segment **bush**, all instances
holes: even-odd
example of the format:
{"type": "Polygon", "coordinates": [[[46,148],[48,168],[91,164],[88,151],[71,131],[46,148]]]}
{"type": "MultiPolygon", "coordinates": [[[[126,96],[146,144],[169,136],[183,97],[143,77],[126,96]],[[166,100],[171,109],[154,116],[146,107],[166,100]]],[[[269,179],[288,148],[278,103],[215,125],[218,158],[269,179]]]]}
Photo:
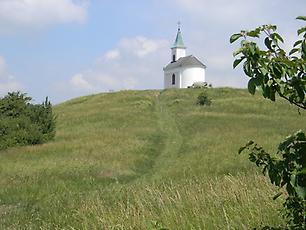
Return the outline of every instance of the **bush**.
{"type": "Polygon", "coordinates": [[[55,134],[55,118],[52,112],[52,106],[47,97],[44,103],[35,105],[30,103],[31,98],[22,93],[18,92],[13,92],[0,99],[0,149],[4,149],[9,147],[40,144],[48,141],[54,138],[55,134]]]}
{"type": "Polygon", "coordinates": [[[197,98],[197,105],[206,106],[210,106],[212,102],[210,98],[207,95],[205,91],[201,92],[197,98]]]}

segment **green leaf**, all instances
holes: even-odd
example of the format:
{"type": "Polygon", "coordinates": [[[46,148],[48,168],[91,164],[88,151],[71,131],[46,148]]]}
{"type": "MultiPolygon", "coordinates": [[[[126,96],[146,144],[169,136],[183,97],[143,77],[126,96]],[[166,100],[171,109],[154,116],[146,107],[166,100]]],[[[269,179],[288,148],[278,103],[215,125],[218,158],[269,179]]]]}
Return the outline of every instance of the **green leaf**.
{"type": "Polygon", "coordinates": [[[247,60],[243,65],[243,69],[246,75],[250,77],[252,77],[253,73],[252,73],[250,64],[247,60]]]}
{"type": "Polygon", "coordinates": [[[295,187],[296,192],[301,198],[305,199],[306,197],[306,188],[304,187],[299,186],[295,187]]]}
{"type": "Polygon", "coordinates": [[[270,32],[270,30],[274,31],[278,28],[276,27],[278,26],[269,24],[267,25],[263,25],[264,30],[269,30],[270,32]]]}
{"type": "Polygon", "coordinates": [[[252,140],[248,142],[245,146],[241,147],[238,151],[239,154],[244,150],[253,144],[254,144],[254,140],[253,142],[252,140]]]}
{"type": "Polygon", "coordinates": [[[269,50],[273,50],[271,44],[272,44],[272,40],[270,38],[266,37],[264,41],[264,43],[269,50]]]}
{"type": "Polygon", "coordinates": [[[295,53],[300,50],[299,48],[296,48],[292,49],[289,53],[289,55],[291,55],[295,53]]]}
{"type": "Polygon", "coordinates": [[[255,78],[251,78],[248,83],[248,88],[249,94],[250,92],[253,96],[255,94],[256,88],[256,79],[255,78]]]}
{"type": "Polygon", "coordinates": [[[257,47],[255,43],[250,43],[249,48],[250,51],[253,56],[256,52],[256,49],[257,47]]]}
{"type": "Polygon", "coordinates": [[[277,26],[275,25],[270,25],[271,30],[276,31],[277,30],[277,26]]]}
{"type": "Polygon", "coordinates": [[[266,85],[267,86],[262,87],[263,91],[264,92],[262,92],[264,97],[267,98],[269,98],[270,94],[270,87],[266,85]]]}
{"type": "Polygon", "coordinates": [[[233,55],[234,57],[241,53],[243,50],[244,49],[240,48],[234,52],[233,51],[233,55]]]}
{"type": "Polygon", "coordinates": [[[270,80],[268,80],[267,84],[270,88],[273,84],[274,82],[271,78],[270,80]]]}
{"type": "Polygon", "coordinates": [[[272,67],[272,72],[273,72],[275,76],[273,77],[280,78],[281,78],[282,74],[282,70],[281,66],[277,63],[275,63],[272,67]]]}
{"type": "Polygon", "coordinates": [[[302,20],[306,21],[306,16],[299,16],[295,19],[302,20]]]}
{"type": "Polygon", "coordinates": [[[239,154],[242,154],[240,153],[246,149],[246,146],[242,146],[244,147],[240,147],[238,151],[239,154]]]}
{"type": "Polygon", "coordinates": [[[299,196],[303,199],[305,199],[306,197],[306,187],[304,186],[300,186],[298,182],[299,182],[299,178],[301,181],[302,177],[305,177],[305,174],[299,174],[297,175],[291,175],[290,179],[290,183],[294,189],[295,191],[298,195],[299,196]]]}
{"type": "Polygon", "coordinates": [[[298,32],[298,36],[299,35],[304,32],[306,31],[306,27],[301,27],[303,28],[298,29],[297,34],[298,32]]]}
{"type": "Polygon", "coordinates": [[[293,46],[294,47],[295,47],[303,42],[301,41],[303,40],[299,40],[295,42],[293,46]]]}
{"type": "Polygon", "coordinates": [[[253,144],[254,144],[254,141],[250,140],[246,145],[246,147],[248,147],[253,144]]]}
{"type": "Polygon", "coordinates": [[[300,103],[304,101],[305,95],[303,88],[304,87],[299,86],[301,85],[296,85],[295,88],[298,95],[298,98],[296,98],[296,101],[300,103]]]}
{"type": "Polygon", "coordinates": [[[246,40],[241,40],[240,44],[242,48],[243,47],[244,47],[250,43],[250,41],[246,40]]]}
{"type": "Polygon", "coordinates": [[[279,84],[279,90],[281,94],[284,94],[285,90],[286,89],[284,84],[279,84]]]}
{"type": "Polygon", "coordinates": [[[256,31],[251,31],[246,33],[247,36],[252,37],[258,37],[259,39],[259,32],[255,30],[256,31]]]}
{"type": "Polygon", "coordinates": [[[239,33],[240,34],[233,34],[230,38],[230,43],[233,43],[234,42],[241,37],[243,36],[239,33]]]}
{"type": "Polygon", "coordinates": [[[258,75],[257,73],[256,78],[253,79],[255,79],[254,82],[256,86],[261,86],[261,81],[262,77],[259,73],[258,75]]]}
{"type": "Polygon", "coordinates": [[[241,61],[246,57],[241,57],[243,58],[237,59],[235,60],[233,64],[233,68],[234,68],[241,63],[241,61]]]}
{"type": "Polygon", "coordinates": [[[273,33],[272,36],[273,34],[274,39],[281,41],[283,44],[284,42],[284,41],[282,37],[277,33],[273,33]]]}
{"type": "Polygon", "coordinates": [[[302,51],[304,54],[305,56],[306,54],[306,40],[304,40],[302,44],[302,51]]]}
{"type": "Polygon", "coordinates": [[[260,68],[260,72],[264,75],[268,74],[268,70],[266,68],[262,67],[260,68]]]}

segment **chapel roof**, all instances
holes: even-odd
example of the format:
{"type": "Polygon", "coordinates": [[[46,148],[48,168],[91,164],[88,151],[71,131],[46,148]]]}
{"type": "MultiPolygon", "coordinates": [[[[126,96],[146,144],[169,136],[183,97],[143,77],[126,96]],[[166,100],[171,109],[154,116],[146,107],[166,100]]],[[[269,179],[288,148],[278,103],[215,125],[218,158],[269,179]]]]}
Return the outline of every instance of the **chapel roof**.
{"type": "Polygon", "coordinates": [[[176,38],[174,43],[172,47],[173,48],[186,48],[183,41],[181,31],[179,27],[178,30],[176,38]]]}
{"type": "Polygon", "coordinates": [[[190,55],[188,56],[179,58],[177,61],[169,63],[165,68],[164,66],[164,70],[168,70],[180,67],[199,67],[206,68],[206,64],[205,66],[202,62],[192,55],[190,55]]]}

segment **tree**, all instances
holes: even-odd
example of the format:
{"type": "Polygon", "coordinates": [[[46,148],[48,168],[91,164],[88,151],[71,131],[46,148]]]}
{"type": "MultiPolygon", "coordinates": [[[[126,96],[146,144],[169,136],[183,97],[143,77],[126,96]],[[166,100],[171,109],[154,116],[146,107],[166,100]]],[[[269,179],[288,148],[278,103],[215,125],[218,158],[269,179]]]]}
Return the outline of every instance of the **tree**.
{"type": "Polygon", "coordinates": [[[0,149],[4,149],[8,147],[17,146],[40,144],[45,142],[54,138],[55,134],[55,118],[52,112],[52,106],[47,97],[45,102],[41,104],[30,104],[31,98],[27,96],[23,93],[17,92],[13,92],[0,99],[0,149]]]}
{"type": "MultiPolygon", "coordinates": [[[[248,90],[251,94],[255,94],[257,88],[261,88],[263,97],[275,101],[277,95],[286,100],[300,109],[306,110],[306,100],[305,96],[306,90],[306,25],[296,31],[301,38],[294,43],[291,51],[287,54],[281,46],[284,41],[282,37],[277,33],[277,26],[273,25],[263,25],[251,31],[242,31],[229,37],[231,44],[241,38],[240,48],[233,53],[236,58],[233,64],[234,68],[243,62],[243,68],[244,72],[250,79],[248,83],[248,90]],[[261,48],[254,40],[264,35],[263,41],[265,48],[261,48]]],[[[258,167],[262,167],[262,172],[268,175],[271,183],[281,188],[285,188],[287,193],[286,201],[283,205],[285,209],[285,217],[287,220],[287,228],[292,229],[306,229],[306,140],[305,133],[301,130],[286,138],[279,146],[276,154],[272,156],[257,144],[251,141],[244,146],[240,148],[239,153],[249,150],[249,160],[255,163],[258,167]]],[[[296,18],[306,22],[306,16],[301,16],[296,18]]],[[[273,198],[277,198],[282,194],[280,193],[273,198]]],[[[270,226],[263,229],[273,229],[270,226]]]]}
{"type": "Polygon", "coordinates": [[[31,100],[31,98],[27,96],[26,95],[26,94],[19,92],[13,92],[9,93],[0,100],[0,112],[1,116],[13,117],[15,118],[20,116],[25,113],[26,113],[27,107],[29,104],[31,100]]]}
{"type": "Polygon", "coordinates": [[[56,118],[53,114],[52,109],[52,105],[50,101],[49,101],[47,96],[45,100],[42,104],[30,105],[30,111],[31,109],[30,117],[31,121],[39,126],[39,129],[43,136],[43,140],[45,143],[45,141],[53,139],[55,135],[55,122],[56,118]]]}

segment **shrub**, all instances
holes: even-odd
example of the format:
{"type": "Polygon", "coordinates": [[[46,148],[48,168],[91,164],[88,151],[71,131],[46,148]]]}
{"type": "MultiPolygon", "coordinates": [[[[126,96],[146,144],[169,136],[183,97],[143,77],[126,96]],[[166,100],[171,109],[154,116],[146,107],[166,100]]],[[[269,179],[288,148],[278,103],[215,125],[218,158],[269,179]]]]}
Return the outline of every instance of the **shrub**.
{"type": "Polygon", "coordinates": [[[47,97],[44,103],[35,105],[30,103],[31,98],[22,93],[18,92],[13,92],[0,99],[0,149],[4,149],[9,147],[40,144],[45,142],[54,138],[55,134],[55,118],[52,112],[52,106],[47,97]]]}
{"type": "Polygon", "coordinates": [[[205,91],[201,92],[197,98],[197,103],[196,103],[197,105],[206,106],[210,106],[212,102],[210,98],[207,95],[205,91]]]}

